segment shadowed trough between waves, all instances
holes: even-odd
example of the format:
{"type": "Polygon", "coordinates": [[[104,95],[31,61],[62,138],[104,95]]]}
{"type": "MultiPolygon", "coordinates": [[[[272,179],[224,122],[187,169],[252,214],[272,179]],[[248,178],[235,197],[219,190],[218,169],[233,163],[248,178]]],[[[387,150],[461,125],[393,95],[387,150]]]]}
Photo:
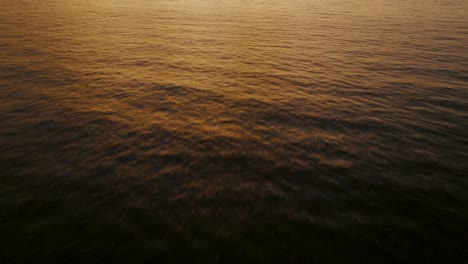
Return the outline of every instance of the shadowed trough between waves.
{"type": "Polygon", "coordinates": [[[46,0],[42,1],[0,0],[0,262],[120,261],[139,262],[152,260],[204,262],[416,262],[460,263],[467,260],[468,208],[468,143],[466,138],[468,129],[468,1],[312,0],[305,1],[143,0],[46,0]]]}

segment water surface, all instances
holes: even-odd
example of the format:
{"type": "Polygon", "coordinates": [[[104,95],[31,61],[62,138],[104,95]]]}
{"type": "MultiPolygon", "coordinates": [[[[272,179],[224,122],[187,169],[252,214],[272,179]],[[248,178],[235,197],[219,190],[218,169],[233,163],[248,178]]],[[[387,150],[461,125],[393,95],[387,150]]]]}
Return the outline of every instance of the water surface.
{"type": "Polygon", "coordinates": [[[141,261],[241,262],[421,262],[459,263],[467,260],[468,208],[468,1],[459,0],[333,0],[133,0],[0,0],[0,262],[50,262],[78,259],[82,261],[141,261]]]}

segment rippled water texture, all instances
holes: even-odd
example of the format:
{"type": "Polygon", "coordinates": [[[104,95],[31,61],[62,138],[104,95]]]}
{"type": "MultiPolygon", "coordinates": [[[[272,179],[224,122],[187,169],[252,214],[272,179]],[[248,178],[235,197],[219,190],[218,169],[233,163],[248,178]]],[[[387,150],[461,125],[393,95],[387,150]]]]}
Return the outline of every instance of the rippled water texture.
{"type": "Polygon", "coordinates": [[[168,261],[257,263],[280,262],[364,262],[461,263],[467,260],[468,228],[468,1],[406,0],[226,0],[0,0],[0,263],[21,262],[117,262],[168,261]]]}

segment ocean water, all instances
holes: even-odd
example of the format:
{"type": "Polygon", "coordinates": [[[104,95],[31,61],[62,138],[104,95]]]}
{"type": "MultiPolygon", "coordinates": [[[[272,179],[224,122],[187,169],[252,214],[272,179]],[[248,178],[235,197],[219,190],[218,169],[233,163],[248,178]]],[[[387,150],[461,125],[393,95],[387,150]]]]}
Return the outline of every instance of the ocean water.
{"type": "Polygon", "coordinates": [[[0,0],[0,263],[132,262],[306,263],[465,263],[468,256],[468,0],[115,0],[0,0]]]}

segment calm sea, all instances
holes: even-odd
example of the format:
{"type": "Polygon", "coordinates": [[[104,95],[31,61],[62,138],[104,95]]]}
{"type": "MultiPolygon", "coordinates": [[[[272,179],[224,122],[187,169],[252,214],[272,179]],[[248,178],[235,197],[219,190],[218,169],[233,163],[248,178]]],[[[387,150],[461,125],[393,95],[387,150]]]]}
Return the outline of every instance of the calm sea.
{"type": "Polygon", "coordinates": [[[466,263],[468,253],[468,0],[19,0],[0,0],[0,263],[128,262],[275,263],[382,263],[466,263]]]}

